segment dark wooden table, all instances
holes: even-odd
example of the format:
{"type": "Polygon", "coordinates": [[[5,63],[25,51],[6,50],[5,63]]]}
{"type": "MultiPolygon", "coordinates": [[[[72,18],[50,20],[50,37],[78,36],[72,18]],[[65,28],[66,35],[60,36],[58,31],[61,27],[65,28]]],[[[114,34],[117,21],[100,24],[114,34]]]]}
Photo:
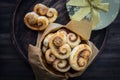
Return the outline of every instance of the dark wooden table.
{"type": "MultiPolygon", "coordinates": [[[[17,5],[17,0],[0,0],[0,80],[35,80],[34,77],[34,75],[30,66],[16,50],[12,44],[11,42],[11,38],[10,31],[11,33],[11,28],[10,24],[11,16],[15,8],[16,3],[17,5]]],[[[73,80],[120,80],[120,12],[116,20],[110,25],[109,26],[109,32],[108,36],[107,43],[105,46],[105,48],[102,54],[100,54],[92,65],[87,70],[82,76],[78,78],[74,78],[73,80]]]]}

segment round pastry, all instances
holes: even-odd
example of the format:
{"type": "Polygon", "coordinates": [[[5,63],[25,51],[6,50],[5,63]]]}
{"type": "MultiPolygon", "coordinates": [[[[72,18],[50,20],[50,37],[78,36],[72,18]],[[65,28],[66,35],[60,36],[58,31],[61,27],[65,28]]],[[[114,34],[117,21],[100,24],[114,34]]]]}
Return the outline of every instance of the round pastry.
{"type": "Polygon", "coordinates": [[[45,57],[48,63],[50,64],[55,61],[56,58],[52,53],[50,49],[48,49],[45,54],[45,57]]]}
{"type": "Polygon", "coordinates": [[[45,30],[43,29],[47,28],[48,24],[49,23],[47,18],[43,16],[39,16],[34,12],[30,12],[26,14],[24,18],[24,21],[27,27],[33,30],[45,30]]]}
{"type": "MultiPolygon", "coordinates": [[[[88,51],[90,55],[89,56],[92,54],[92,51],[91,48],[87,44],[81,44],[77,46],[75,48],[73,48],[72,52],[71,52],[71,55],[70,54],[69,62],[71,66],[74,70],[76,70],[76,71],[81,71],[84,70],[86,67],[87,66],[87,61],[88,59],[84,58],[84,56],[86,56],[86,55],[83,56],[84,52],[85,52],[85,54],[87,53],[85,51],[88,51]],[[81,55],[82,54],[82,55],[81,55]]],[[[88,56],[88,55],[87,56],[88,56]]]]}
{"type": "Polygon", "coordinates": [[[37,26],[38,15],[34,12],[30,12],[26,14],[24,18],[24,21],[27,27],[33,30],[37,30],[38,24],[37,26]]]}
{"type": "Polygon", "coordinates": [[[91,54],[90,50],[84,49],[86,50],[83,50],[80,56],[87,60],[88,60],[91,55],[91,54]]]}
{"type": "Polygon", "coordinates": [[[70,66],[67,60],[64,60],[56,59],[53,64],[53,67],[57,70],[61,72],[67,72],[70,68],[70,66]]]}
{"type": "Polygon", "coordinates": [[[45,16],[46,15],[48,11],[48,7],[44,5],[39,3],[40,4],[36,4],[34,7],[33,11],[39,15],[41,16],[45,16]]]}
{"type": "Polygon", "coordinates": [[[57,18],[58,17],[58,13],[56,9],[52,8],[49,8],[47,14],[46,15],[50,23],[54,22],[57,18]]]}
{"type": "Polygon", "coordinates": [[[51,37],[49,42],[49,46],[52,52],[57,58],[61,59],[65,59],[69,57],[71,50],[70,46],[67,44],[66,43],[66,36],[62,33],[56,32],[58,33],[56,33],[51,37]]]}
{"type": "Polygon", "coordinates": [[[79,36],[74,33],[71,33],[71,32],[67,34],[67,42],[71,47],[72,48],[73,48],[78,45],[79,45],[79,44],[81,41],[79,36]]]}
{"type": "Polygon", "coordinates": [[[43,42],[43,45],[46,47],[48,47],[49,41],[50,39],[53,35],[53,33],[49,33],[51,34],[48,34],[45,38],[43,42]]]}
{"type": "Polygon", "coordinates": [[[42,30],[46,29],[49,23],[48,19],[44,16],[39,16],[37,22],[38,27],[39,25],[38,30],[42,30]]]}

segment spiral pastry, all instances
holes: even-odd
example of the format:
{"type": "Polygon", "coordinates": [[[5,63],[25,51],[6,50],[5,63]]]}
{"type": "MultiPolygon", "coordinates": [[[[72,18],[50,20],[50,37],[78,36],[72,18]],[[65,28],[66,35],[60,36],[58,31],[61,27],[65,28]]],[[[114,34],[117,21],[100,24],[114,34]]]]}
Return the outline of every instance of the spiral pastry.
{"type": "Polygon", "coordinates": [[[87,60],[89,59],[92,53],[88,50],[87,51],[86,49],[82,51],[80,56],[87,60]]]}
{"type": "Polygon", "coordinates": [[[57,18],[58,17],[58,13],[56,9],[52,8],[49,8],[47,14],[46,15],[50,23],[54,22],[57,18]]]}
{"type": "Polygon", "coordinates": [[[73,48],[78,45],[79,45],[79,44],[81,41],[79,36],[75,34],[70,32],[70,33],[67,34],[67,42],[71,47],[72,48],[73,48]]]}
{"type": "Polygon", "coordinates": [[[24,21],[27,27],[33,30],[43,30],[48,26],[48,22],[49,23],[47,18],[43,16],[39,16],[34,12],[30,12],[26,14],[24,18],[24,21]]]}
{"type": "Polygon", "coordinates": [[[46,29],[49,23],[48,19],[44,16],[39,16],[37,21],[38,29],[38,30],[42,30],[46,29]]]}
{"type": "Polygon", "coordinates": [[[45,57],[48,63],[50,64],[55,61],[56,58],[52,53],[50,49],[48,49],[45,54],[45,57]]]}
{"type": "Polygon", "coordinates": [[[52,52],[57,58],[61,59],[65,59],[69,57],[71,50],[70,46],[67,44],[66,43],[66,36],[62,33],[57,33],[59,32],[56,33],[51,37],[49,42],[49,46],[52,52]]]}
{"type": "Polygon", "coordinates": [[[26,14],[24,18],[25,25],[29,28],[33,30],[37,30],[37,26],[38,28],[37,23],[38,15],[34,12],[30,12],[26,14]]]}
{"type": "Polygon", "coordinates": [[[67,60],[62,60],[56,59],[53,63],[53,67],[60,72],[66,72],[70,69],[70,65],[69,65],[67,60]]]}
{"type": "Polygon", "coordinates": [[[43,45],[46,47],[48,47],[48,44],[50,39],[53,35],[53,33],[49,33],[51,34],[48,34],[45,38],[43,42],[43,45]]]}
{"type": "Polygon", "coordinates": [[[48,7],[44,5],[39,3],[40,4],[36,4],[34,7],[33,11],[37,13],[37,14],[41,16],[45,16],[46,15],[48,11],[48,7]]]}
{"type": "Polygon", "coordinates": [[[85,50],[89,52],[91,55],[92,53],[91,48],[86,44],[81,44],[77,46],[72,50],[69,60],[69,62],[71,66],[74,70],[79,71],[84,70],[86,67],[88,62],[86,61],[88,60],[84,58],[81,54],[85,54],[84,53],[85,50]]]}

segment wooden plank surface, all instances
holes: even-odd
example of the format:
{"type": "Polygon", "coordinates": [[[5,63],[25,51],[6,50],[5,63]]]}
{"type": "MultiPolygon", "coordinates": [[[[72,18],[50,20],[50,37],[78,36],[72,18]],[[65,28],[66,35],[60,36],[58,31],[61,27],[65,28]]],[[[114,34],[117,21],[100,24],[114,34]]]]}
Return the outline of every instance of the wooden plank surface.
{"type": "MultiPolygon", "coordinates": [[[[31,67],[29,65],[15,49],[11,42],[10,29],[11,31],[10,21],[11,15],[14,10],[16,3],[17,5],[17,0],[1,0],[0,3],[0,80],[35,80],[34,77],[31,67]]],[[[80,77],[74,78],[69,80],[120,80],[120,25],[120,13],[117,18],[109,27],[109,33],[107,41],[107,43],[105,46],[105,48],[102,54],[100,54],[98,58],[95,61],[84,74],[80,77]]]]}

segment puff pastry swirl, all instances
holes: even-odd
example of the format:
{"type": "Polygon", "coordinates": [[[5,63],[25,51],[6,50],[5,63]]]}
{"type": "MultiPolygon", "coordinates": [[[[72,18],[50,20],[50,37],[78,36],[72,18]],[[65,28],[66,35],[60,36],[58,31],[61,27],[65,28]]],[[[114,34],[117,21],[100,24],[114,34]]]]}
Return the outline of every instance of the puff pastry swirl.
{"type": "Polygon", "coordinates": [[[69,60],[69,62],[71,66],[74,70],[79,71],[84,70],[86,68],[88,59],[87,59],[83,57],[88,56],[89,53],[89,57],[92,53],[91,48],[86,44],[81,44],[77,46],[72,50],[69,60]],[[86,55],[83,56],[84,53],[86,55]],[[86,50],[87,52],[85,52],[86,50]],[[86,54],[87,53],[87,56],[86,54]]]}
{"type": "Polygon", "coordinates": [[[57,58],[61,59],[65,59],[69,57],[71,50],[70,46],[67,44],[66,43],[66,36],[62,33],[57,32],[57,33],[54,34],[51,38],[49,42],[49,46],[52,52],[57,58]]]}

